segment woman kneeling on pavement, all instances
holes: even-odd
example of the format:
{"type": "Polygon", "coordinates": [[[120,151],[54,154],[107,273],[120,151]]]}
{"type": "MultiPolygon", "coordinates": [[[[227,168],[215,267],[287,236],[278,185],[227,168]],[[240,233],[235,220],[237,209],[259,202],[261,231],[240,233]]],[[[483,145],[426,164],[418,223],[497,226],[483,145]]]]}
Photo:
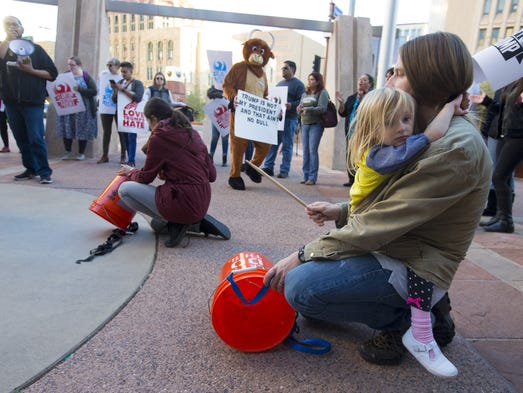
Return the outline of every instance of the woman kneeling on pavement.
{"type": "MultiPolygon", "coordinates": [[[[489,188],[492,163],[481,135],[472,122],[463,116],[454,116],[445,136],[434,142],[413,162],[400,169],[369,195],[349,214],[347,203],[314,202],[306,207],[306,212],[313,221],[320,226],[329,220],[335,222],[337,228],[308,243],[279,262],[267,272],[263,283],[284,294],[291,306],[305,317],[334,322],[358,322],[383,332],[360,346],[360,354],[367,361],[379,364],[398,364],[406,353],[401,339],[410,326],[410,307],[407,303],[406,267],[441,290],[439,296],[432,299],[434,317],[433,336],[440,348],[450,343],[454,335],[454,325],[450,316],[450,305],[446,293],[471,243],[485,204],[489,188]]],[[[402,45],[394,73],[386,85],[402,89],[413,96],[418,105],[414,130],[423,131],[442,107],[467,90],[473,81],[473,65],[471,56],[461,39],[454,34],[439,32],[415,38],[402,45]]],[[[437,375],[444,376],[438,369],[437,356],[432,346],[421,343],[415,346],[406,344],[408,349],[426,369],[437,375]]]]}
{"type": "Polygon", "coordinates": [[[207,148],[198,133],[192,127],[188,119],[179,111],[173,110],[170,105],[159,98],[150,98],[144,109],[144,114],[152,131],[147,146],[146,160],[143,168],[139,169],[123,164],[117,174],[129,178],[120,187],[118,193],[123,202],[133,209],[151,216],[156,224],[153,229],[168,225],[170,238],[166,243],[166,247],[174,247],[180,243],[189,225],[199,222],[205,216],[211,200],[211,188],[210,183],[216,180],[216,170],[207,152],[207,148]],[[161,185],[157,186],[150,185],[157,177],[165,182],[161,185]]]}

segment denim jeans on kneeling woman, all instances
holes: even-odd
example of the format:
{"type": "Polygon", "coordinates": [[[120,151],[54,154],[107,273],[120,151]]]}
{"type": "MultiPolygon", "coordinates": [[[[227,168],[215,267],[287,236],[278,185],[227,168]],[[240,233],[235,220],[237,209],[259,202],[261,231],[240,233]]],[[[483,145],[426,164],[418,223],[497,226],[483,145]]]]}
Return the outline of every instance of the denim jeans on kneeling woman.
{"type": "Polygon", "coordinates": [[[410,311],[404,299],[400,296],[392,285],[388,282],[391,272],[383,268],[376,258],[371,254],[367,254],[337,261],[312,261],[304,263],[288,273],[285,279],[285,296],[290,305],[298,312],[307,317],[333,322],[358,322],[379,330],[405,330],[410,324],[410,311]]]}

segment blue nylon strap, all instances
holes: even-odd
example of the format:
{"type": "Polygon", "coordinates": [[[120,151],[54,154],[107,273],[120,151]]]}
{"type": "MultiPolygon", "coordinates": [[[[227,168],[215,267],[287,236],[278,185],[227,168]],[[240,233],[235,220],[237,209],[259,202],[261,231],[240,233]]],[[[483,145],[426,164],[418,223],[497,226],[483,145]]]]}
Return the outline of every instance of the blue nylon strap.
{"type": "MultiPolygon", "coordinates": [[[[299,341],[294,338],[291,331],[288,337],[284,341],[283,343],[296,350],[304,353],[321,355],[327,353],[331,350],[331,346],[329,342],[325,340],[312,338],[299,341]]],[[[267,286],[262,286],[256,295],[250,301],[246,300],[239,287],[234,280],[234,273],[232,272],[225,278],[230,283],[233,290],[236,295],[244,305],[253,305],[260,301],[270,288],[267,286]]]]}
{"type": "Polygon", "coordinates": [[[236,282],[234,281],[233,272],[232,272],[226,277],[227,281],[229,281],[234,292],[237,296],[242,302],[243,304],[248,305],[253,305],[260,301],[270,288],[267,286],[262,286],[254,298],[249,301],[246,300],[236,282]]]}
{"type": "Polygon", "coordinates": [[[284,343],[293,349],[302,352],[310,354],[314,354],[319,355],[328,353],[331,349],[331,346],[329,342],[325,340],[313,338],[300,341],[296,340],[291,333],[284,341],[284,343]]]}

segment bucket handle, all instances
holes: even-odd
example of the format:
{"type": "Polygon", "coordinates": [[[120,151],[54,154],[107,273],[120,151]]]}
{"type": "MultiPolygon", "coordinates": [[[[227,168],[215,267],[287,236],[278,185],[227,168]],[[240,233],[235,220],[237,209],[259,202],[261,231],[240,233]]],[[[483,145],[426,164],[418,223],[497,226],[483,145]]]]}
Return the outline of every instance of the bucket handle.
{"type": "Polygon", "coordinates": [[[234,272],[231,272],[226,278],[226,280],[230,283],[233,290],[237,297],[241,300],[243,304],[248,305],[253,305],[260,301],[267,292],[269,290],[269,286],[262,286],[258,292],[254,297],[254,298],[249,301],[246,300],[237,284],[234,280],[234,272]]]}

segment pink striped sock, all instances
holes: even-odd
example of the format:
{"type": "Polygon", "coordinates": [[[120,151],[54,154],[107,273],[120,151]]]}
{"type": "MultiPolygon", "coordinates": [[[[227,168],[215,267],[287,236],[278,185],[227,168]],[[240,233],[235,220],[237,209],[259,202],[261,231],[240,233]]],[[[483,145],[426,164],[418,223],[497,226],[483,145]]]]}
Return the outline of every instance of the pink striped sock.
{"type": "Polygon", "coordinates": [[[411,325],[412,333],[415,339],[423,344],[427,344],[434,340],[432,329],[432,325],[431,320],[430,311],[424,311],[419,309],[415,307],[411,307],[411,325]]]}

